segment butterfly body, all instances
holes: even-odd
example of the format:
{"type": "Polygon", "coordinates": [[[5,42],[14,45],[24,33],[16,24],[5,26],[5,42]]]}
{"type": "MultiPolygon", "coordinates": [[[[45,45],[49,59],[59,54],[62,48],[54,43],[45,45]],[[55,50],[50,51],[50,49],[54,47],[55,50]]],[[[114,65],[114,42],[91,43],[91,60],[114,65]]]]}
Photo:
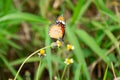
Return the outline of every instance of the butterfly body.
{"type": "Polygon", "coordinates": [[[63,40],[65,32],[65,26],[64,17],[63,16],[59,16],[57,20],[56,19],[56,23],[51,25],[49,29],[49,36],[54,39],[59,40],[63,40]]]}

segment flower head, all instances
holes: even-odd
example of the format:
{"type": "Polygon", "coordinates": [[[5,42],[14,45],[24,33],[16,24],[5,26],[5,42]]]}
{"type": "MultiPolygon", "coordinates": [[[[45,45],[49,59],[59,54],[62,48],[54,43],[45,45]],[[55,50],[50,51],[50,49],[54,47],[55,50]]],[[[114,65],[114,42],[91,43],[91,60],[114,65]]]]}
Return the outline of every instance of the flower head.
{"type": "Polygon", "coordinates": [[[68,65],[74,62],[72,58],[68,59],[69,58],[65,59],[64,63],[67,65],[68,65]]]}
{"type": "Polygon", "coordinates": [[[58,79],[56,75],[54,78],[56,80],[58,79]]]}
{"type": "Polygon", "coordinates": [[[56,43],[58,47],[62,46],[62,41],[58,40],[57,39],[56,43]]]}
{"type": "Polygon", "coordinates": [[[46,56],[45,51],[44,49],[41,49],[38,54],[41,58],[41,56],[46,56]]]}
{"type": "Polygon", "coordinates": [[[67,46],[67,50],[70,50],[68,51],[74,50],[74,46],[69,44],[67,46]]]}
{"type": "Polygon", "coordinates": [[[14,80],[11,78],[7,79],[10,80],[14,80]]]}
{"type": "Polygon", "coordinates": [[[51,43],[51,47],[54,48],[55,47],[59,47],[63,45],[63,42],[59,40],[58,40],[55,42],[51,43]]]}

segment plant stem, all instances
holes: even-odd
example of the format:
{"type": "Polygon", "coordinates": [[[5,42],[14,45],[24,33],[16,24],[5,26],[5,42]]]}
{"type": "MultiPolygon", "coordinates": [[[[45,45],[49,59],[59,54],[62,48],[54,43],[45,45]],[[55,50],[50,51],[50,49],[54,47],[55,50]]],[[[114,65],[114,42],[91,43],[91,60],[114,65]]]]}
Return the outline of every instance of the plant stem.
{"type": "Polygon", "coordinates": [[[67,64],[64,68],[64,70],[62,74],[61,80],[63,80],[64,75],[67,67],[67,64]]]}
{"type": "Polygon", "coordinates": [[[70,65],[68,68],[68,80],[69,80],[69,79],[70,75],[69,77],[70,73],[70,65]]]}
{"type": "Polygon", "coordinates": [[[50,47],[52,46],[47,46],[45,47],[40,49],[34,52],[26,58],[19,68],[16,74],[16,75],[13,80],[17,80],[16,79],[23,66],[28,59],[37,53],[42,49],[45,49],[50,47]]]}
{"type": "Polygon", "coordinates": [[[113,63],[111,61],[112,71],[115,79],[116,79],[116,75],[114,69],[113,63]]]}
{"type": "Polygon", "coordinates": [[[39,80],[39,73],[42,61],[41,57],[40,60],[39,65],[37,71],[35,78],[35,80],[39,80]]]}

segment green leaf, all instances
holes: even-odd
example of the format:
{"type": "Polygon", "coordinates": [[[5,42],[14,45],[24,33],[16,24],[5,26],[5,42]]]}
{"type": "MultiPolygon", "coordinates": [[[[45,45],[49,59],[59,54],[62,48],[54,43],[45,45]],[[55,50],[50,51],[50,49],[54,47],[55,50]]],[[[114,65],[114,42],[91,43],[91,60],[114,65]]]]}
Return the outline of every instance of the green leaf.
{"type": "MultiPolygon", "coordinates": [[[[4,29],[0,29],[0,34],[1,34],[8,37],[16,39],[20,39],[19,38],[17,35],[13,34],[8,31],[4,29]]],[[[4,36],[4,38],[5,38],[5,37],[4,36]]]]}
{"type": "MultiPolygon", "coordinates": [[[[51,49],[49,48],[47,48],[46,51],[47,57],[46,55],[47,59],[46,57],[47,61],[48,69],[50,77],[50,80],[52,80],[52,61],[51,57],[52,59],[51,55],[52,57],[51,53],[51,49]]],[[[50,38],[48,34],[48,27],[46,27],[46,36],[45,45],[48,46],[50,45],[50,38]]]]}
{"type": "Polygon", "coordinates": [[[65,0],[65,2],[66,2],[68,7],[72,10],[74,10],[74,6],[72,2],[69,0],[65,0]]]}
{"type": "Polygon", "coordinates": [[[119,17],[118,17],[114,14],[109,13],[105,11],[100,10],[100,12],[108,16],[113,20],[116,22],[120,23],[120,21],[119,17]]]}
{"type": "Polygon", "coordinates": [[[78,64],[76,70],[73,71],[75,71],[74,75],[74,77],[75,75],[74,80],[79,80],[79,77],[78,77],[80,74],[81,66],[82,65],[78,64]]]}
{"type": "Polygon", "coordinates": [[[45,24],[46,24],[50,23],[45,19],[44,19],[39,16],[33,15],[34,14],[24,13],[12,13],[1,17],[0,20],[0,22],[11,20],[23,20],[28,21],[37,22],[45,24]]]}
{"type": "MultiPolygon", "coordinates": [[[[75,50],[73,50],[75,56],[79,65],[80,64],[82,65],[78,68],[83,67],[82,69],[84,70],[82,70],[84,74],[85,75],[87,80],[90,80],[90,77],[87,67],[84,57],[84,55],[82,54],[84,54],[81,48],[80,47],[78,40],[74,32],[73,33],[74,30],[71,31],[70,28],[70,26],[65,27],[67,28],[66,33],[70,43],[71,43],[73,46],[74,44],[75,50]]],[[[78,76],[80,74],[79,72],[78,76]]]]}
{"type": "Polygon", "coordinates": [[[40,10],[40,14],[44,17],[46,17],[48,10],[48,9],[50,5],[50,0],[39,0],[39,5],[38,3],[40,10]],[[44,6],[43,7],[43,5],[44,5],[44,6]]]}
{"type": "Polygon", "coordinates": [[[110,30],[106,29],[104,29],[105,25],[103,25],[100,23],[96,21],[92,21],[92,24],[97,27],[103,30],[104,32],[110,39],[115,46],[119,54],[120,54],[120,51],[118,46],[118,42],[116,38],[112,33],[110,30]]]}
{"type": "Polygon", "coordinates": [[[75,30],[79,38],[88,46],[90,47],[88,48],[90,48],[101,58],[109,65],[110,65],[110,61],[111,62],[109,58],[106,56],[104,51],[100,48],[92,37],[88,35],[85,31],[81,30],[75,30]]]}
{"type": "Polygon", "coordinates": [[[94,2],[98,9],[101,13],[107,15],[108,16],[115,21],[119,23],[120,23],[119,17],[118,17],[111,11],[109,11],[111,10],[107,8],[104,2],[104,0],[94,0],[94,2]]]}
{"type": "Polygon", "coordinates": [[[7,43],[11,46],[17,49],[21,49],[22,48],[10,40],[8,40],[7,43]]]}
{"type": "MultiPolygon", "coordinates": [[[[3,61],[6,66],[11,72],[15,77],[16,74],[16,70],[10,65],[8,61],[4,56],[0,55],[0,57],[3,61]]],[[[21,77],[21,76],[18,75],[18,80],[23,80],[21,77]]]]}
{"type": "Polygon", "coordinates": [[[73,13],[71,24],[72,25],[76,24],[77,20],[78,21],[88,8],[92,1],[93,0],[84,1],[86,0],[80,0],[78,1],[73,13]]]}
{"type": "Polygon", "coordinates": [[[107,65],[104,75],[103,80],[107,80],[107,75],[108,67],[107,65]]]}

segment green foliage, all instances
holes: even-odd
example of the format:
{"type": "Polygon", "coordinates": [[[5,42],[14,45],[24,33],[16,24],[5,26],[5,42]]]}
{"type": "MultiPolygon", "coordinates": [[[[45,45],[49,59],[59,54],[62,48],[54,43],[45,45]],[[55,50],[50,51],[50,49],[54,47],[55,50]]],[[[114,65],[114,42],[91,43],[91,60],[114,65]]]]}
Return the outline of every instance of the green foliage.
{"type": "MultiPolygon", "coordinates": [[[[52,21],[54,24],[58,15],[64,14],[64,16],[66,19],[66,24],[65,29],[66,31],[64,39],[64,46],[59,48],[47,48],[46,51],[47,56],[43,59],[41,65],[38,67],[40,59],[37,55],[29,59],[24,66],[17,78],[19,80],[24,80],[24,74],[28,69],[31,74],[31,80],[36,79],[36,74],[38,79],[44,80],[45,79],[52,80],[56,76],[59,78],[56,80],[60,80],[65,65],[64,62],[65,58],[70,56],[74,58],[74,63],[69,66],[70,73],[68,77],[67,69],[65,73],[66,77],[64,75],[64,79],[69,80],[69,79],[78,80],[97,80],[101,79],[106,80],[113,80],[112,78],[114,77],[110,69],[110,63],[113,62],[115,66],[114,65],[115,72],[119,77],[120,73],[118,69],[120,65],[120,40],[119,42],[120,36],[120,13],[116,11],[116,7],[120,11],[118,7],[119,5],[115,5],[112,0],[56,0],[21,0],[23,1],[15,0],[1,0],[0,3],[0,59],[1,75],[0,80],[6,80],[9,78],[14,78],[19,67],[26,58],[29,55],[36,50],[45,46],[50,45],[54,41],[49,38],[48,31],[52,21]],[[74,45],[75,49],[70,52],[66,51],[66,44],[68,43],[74,45]],[[99,71],[106,74],[99,75],[99,71]],[[98,59],[102,59],[100,61],[96,62],[98,59]],[[28,24],[23,26],[23,23],[28,24]],[[35,71],[39,69],[39,72],[35,71]],[[97,68],[99,65],[100,69],[97,68]],[[7,75],[11,74],[11,76],[7,75]]],[[[118,3],[120,1],[115,1],[118,3]]]]}
{"type": "Polygon", "coordinates": [[[106,80],[107,79],[107,75],[108,67],[107,65],[104,75],[103,80],[106,80]]]}

